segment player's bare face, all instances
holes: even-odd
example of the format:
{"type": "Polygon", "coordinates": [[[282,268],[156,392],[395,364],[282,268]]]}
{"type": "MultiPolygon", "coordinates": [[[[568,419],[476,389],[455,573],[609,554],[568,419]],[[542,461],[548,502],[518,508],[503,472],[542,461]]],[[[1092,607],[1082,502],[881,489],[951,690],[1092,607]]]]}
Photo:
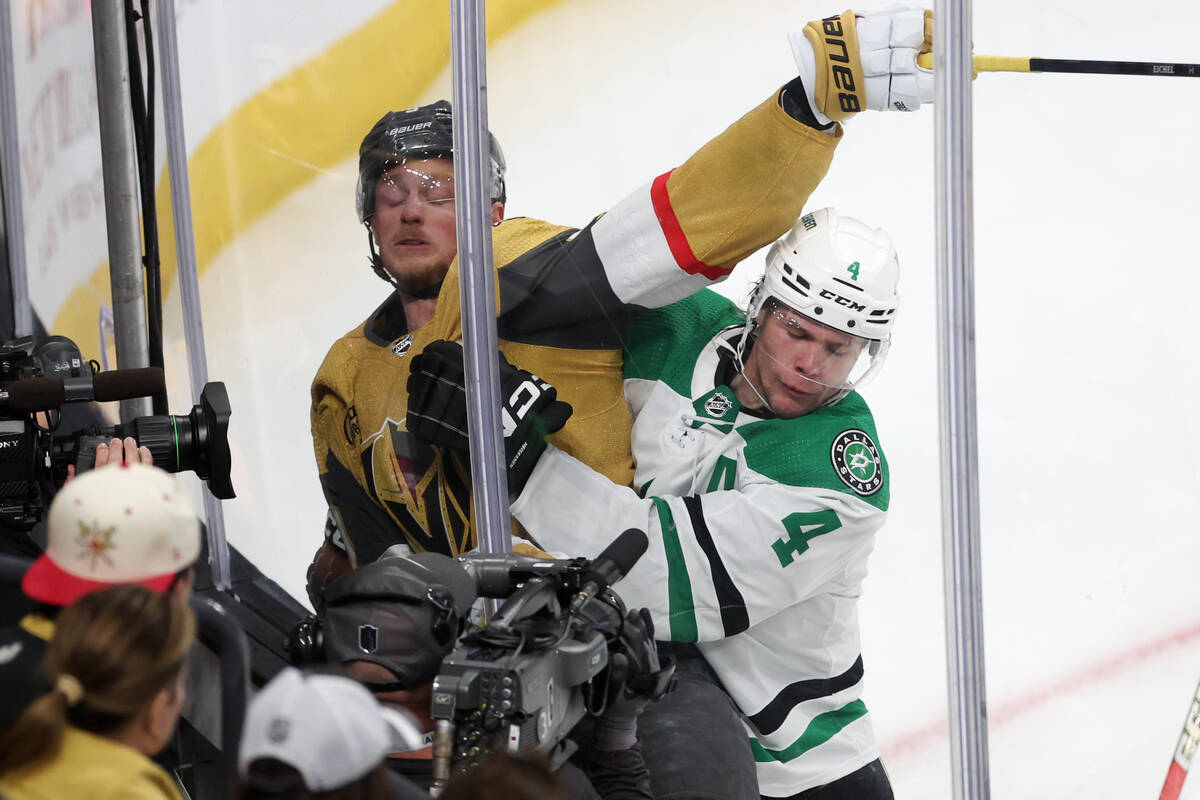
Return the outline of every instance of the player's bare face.
{"type": "Polygon", "coordinates": [[[842,390],[866,343],[863,339],[842,332],[816,322],[785,306],[769,304],[760,312],[758,337],[745,362],[745,376],[756,387],[779,417],[795,418],[812,412],[842,390]]]}
{"type": "Polygon", "coordinates": [[[443,157],[410,161],[392,168],[379,179],[376,189],[376,210],[369,222],[384,265],[403,291],[418,292],[441,282],[456,255],[455,192],[452,161],[443,157]]]}

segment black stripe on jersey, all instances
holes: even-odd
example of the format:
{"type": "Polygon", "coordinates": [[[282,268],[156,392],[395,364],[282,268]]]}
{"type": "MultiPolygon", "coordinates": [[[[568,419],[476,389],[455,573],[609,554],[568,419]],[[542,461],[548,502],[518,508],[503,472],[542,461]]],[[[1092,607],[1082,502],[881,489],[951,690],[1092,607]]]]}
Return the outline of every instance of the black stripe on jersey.
{"type": "Polygon", "coordinates": [[[696,541],[707,557],[720,610],[725,636],[731,636],[746,630],[749,626],[748,614],[745,605],[744,598],[730,576],[717,551],[703,513],[701,498],[697,496],[684,496],[682,500],[687,510],[696,541]]]}
{"type": "Polygon", "coordinates": [[[634,310],[620,301],[613,292],[594,244],[590,226],[580,231],[565,231],[523,254],[498,272],[501,305],[497,328],[499,339],[528,344],[577,349],[614,349],[622,347],[634,310]]]}
{"type": "MultiPolygon", "coordinates": [[[[338,509],[343,525],[343,535],[347,537],[360,564],[376,560],[389,546],[406,541],[402,533],[385,511],[375,504],[355,479],[354,474],[329,451],[326,458],[326,471],[320,478],[327,502],[338,509]]],[[[367,481],[372,480],[368,470],[367,481]]]]}
{"type": "Polygon", "coordinates": [[[760,734],[764,735],[772,733],[779,728],[796,705],[812,699],[830,696],[853,686],[863,679],[863,662],[860,655],[851,667],[840,675],[824,679],[813,679],[794,682],[783,689],[759,713],[749,716],[749,720],[760,734]]]}
{"type": "MultiPolygon", "coordinates": [[[[407,502],[381,498],[375,480],[373,452],[375,447],[382,446],[385,439],[380,438],[360,453],[361,465],[368,493],[386,509],[385,519],[363,520],[368,524],[352,525],[342,508],[346,530],[362,563],[376,560],[388,546],[405,541],[415,552],[430,551],[453,556],[458,554],[454,543],[466,540],[469,534],[465,520],[459,521],[456,512],[446,503],[445,492],[452,490],[462,509],[469,508],[470,491],[462,480],[447,482],[445,473],[454,469],[454,465],[443,462],[443,470],[437,470],[437,461],[425,460],[425,474],[436,470],[420,500],[426,525],[417,518],[407,502]],[[360,549],[359,538],[365,536],[370,548],[360,549]]],[[[418,442],[409,433],[398,431],[389,421],[389,437],[394,455],[411,453],[412,442],[427,450],[428,446],[418,442]]],[[[337,462],[331,451],[327,461],[327,473],[332,474],[336,465],[342,474],[341,483],[348,479],[361,492],[351,473],[337,462]]]]}
{"type": "Polygon", "coordinates": [[[382,347],[388,347],[398,338],[408,332],[406,316],[403,309],[403,304],[400,292],[396,290],[373,311],[364,324],[363,333],[367,340],[382,347]]]}
{"type": "Polygon", "coordinates": [[[474,547],[476,543],[470,527],[470,511],[471,487],[463,478],[470,473],[469,458],[447,450],[442,453],[446,463],[441,475],[445,490],[440,499],[444,507],[443,513],[447,523],[447,536],[450,542],[451,551],[450,555],[456,556],[474,547]],[[457,508],[451,507],[451,499],[457,504],[457,508]]]}

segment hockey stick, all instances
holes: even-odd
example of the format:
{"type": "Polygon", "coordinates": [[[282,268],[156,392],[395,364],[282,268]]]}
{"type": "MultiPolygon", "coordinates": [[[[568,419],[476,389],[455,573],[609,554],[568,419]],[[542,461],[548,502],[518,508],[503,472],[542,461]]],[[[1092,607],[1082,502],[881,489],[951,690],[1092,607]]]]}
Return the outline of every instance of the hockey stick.
{"type": "Polygon", "coordinates": [[[1200,741],[1200,686],[1199,684],[1192,699],[1172,761],[1160,795],[1159,800],[1176,800],[1179,796],[1193,756],[1200,741]]]}
{"type": "MultiPolygon", "coordinates": [[[[1048,59],[1028,57],[1017,57],[973,55],[973,63],[975,72],[1036,72],[1137,75],[1188,77],[1200,77],[1200,64],[1087,60],[1048,59]]],[[[918,55],[918,65],[927,70],[933,67],[933,56],[930,52],[918,55]]]]}

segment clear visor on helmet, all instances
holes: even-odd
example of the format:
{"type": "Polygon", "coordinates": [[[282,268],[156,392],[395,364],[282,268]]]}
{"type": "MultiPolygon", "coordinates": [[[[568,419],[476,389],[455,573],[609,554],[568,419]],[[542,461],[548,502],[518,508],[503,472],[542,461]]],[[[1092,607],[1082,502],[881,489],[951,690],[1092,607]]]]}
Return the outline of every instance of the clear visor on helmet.
{"type": "Polygon", "coordinates": [[[825,404],[832,403],[868,380],[882,363],[888,347],[888,340],[873,340],[853,335],[825,325],[771,298],[764,306],[766,317],[758,328],[755,348],[782,369],[785,383],[800,391],[809,383],[823,391],[831,390],[825,404]]]}
{"type": "Polygon", "coordinates": [[[428,160],[419,160],[392,165],[380,178],[376,190],[376,202],[378,206],[399,206],[415,198],[416,202],[429,206],[449,204],[455,200],[455,184],[451,165],[447,162],[438,164],[434,169],[428,160]]]}

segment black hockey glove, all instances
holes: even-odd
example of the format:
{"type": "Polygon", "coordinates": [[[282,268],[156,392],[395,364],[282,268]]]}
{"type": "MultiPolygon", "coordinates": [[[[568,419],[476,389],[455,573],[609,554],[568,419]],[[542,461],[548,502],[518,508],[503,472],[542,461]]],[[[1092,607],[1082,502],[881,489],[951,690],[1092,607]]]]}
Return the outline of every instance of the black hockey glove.
{"type": "Polygon", "coordinates": [[[633,746],[636,740],[636,721],[643,708],[651,702],[657,700],[673,688],[675,664],[673,658],[667,656],[665,665],[661,664],[653,637],[653,624],[647,610],[643,608],[629,611],[624,620],[618,643],[610,648],[608,675],[609,706],[596,718],[594,740],[596,749],[607,751],[626,749],[633,746]]]}
{"type": "MultiPolygon", "coordinates": [[[[462,346],[455,342],[439,340],[430,344],[412,360],[408,385],[407,428],[412,434],[432,445],[468,452],[465,376],[462,346]]],[[[545,437],[561,429],[572,413],[571,405],[557,399],[556,388],[531,373],[516,368],[500,353],[501,414],[510,497],[519,495],[545,447],[545,437]]]]}

